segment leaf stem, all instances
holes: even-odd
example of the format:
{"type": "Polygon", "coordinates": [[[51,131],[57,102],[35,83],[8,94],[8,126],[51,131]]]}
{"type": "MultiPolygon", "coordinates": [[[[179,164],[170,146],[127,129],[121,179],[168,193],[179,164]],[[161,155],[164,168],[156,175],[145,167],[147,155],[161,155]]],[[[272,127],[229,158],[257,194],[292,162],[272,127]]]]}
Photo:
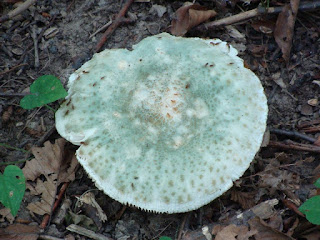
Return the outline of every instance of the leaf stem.
{"type": "Polygon", "coordinates": [[[0,143],[0,146],[2,146],[6,148],[15,150],[27,153],[28,152],[30,152],[26,150],[21,148],[14,147],[4,143],[0,143]]]}
{"type": "Polygon", "coordinates": [[[56,111],[55,109],[46,104],[44,106],[51,110],[51,112],[52,110],[54,114],[56,111]]]}
{"type": "Polygon", "coordinates": [[[14,164],[23,163],[33,158],[30,158],[26,159],[17,161],[9,162],[1,162],[0,165],[1,166],[14,164]]]}

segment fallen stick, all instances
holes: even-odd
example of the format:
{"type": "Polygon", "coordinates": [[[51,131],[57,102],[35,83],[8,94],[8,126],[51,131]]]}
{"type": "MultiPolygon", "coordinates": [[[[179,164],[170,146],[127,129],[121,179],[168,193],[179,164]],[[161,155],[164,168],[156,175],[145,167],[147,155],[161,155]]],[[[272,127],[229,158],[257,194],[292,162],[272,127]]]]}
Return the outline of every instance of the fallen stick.
{"type": "Polygon", "coordinates": [[[127,1],[122,8],[116,17],[116,18],[113,22],[108,28],[105,32],[96,46],[95,52],[99,52],[101,48],[104,44],[108,38],[123,21],[124,16],[133,2],[135,1],[133,0],[127,0],[127,1]]]}
{"type": "Polygon", "coordinates": [[[316,153],[320,153],[320,147],[315,145],[305,144],[298,143],[289,140],[282,142],[270,141],[268,145],[270,147],[280,148],[284,149],[301,151],[312,152],[316,153]]]}
{"type": "Polygon", "coordinates": [[[110,238],[99,233],[96,233],[83,227],[79,226],[75,224],[71,224],[65,228],[69,231],[85,236],[91,239],[100,240],[112,240],[112,238],[110,238]]]}
{"type": "Polygon", "coordinates": [[[299,138],[310,142],[313,143],[314,143],[318,140],[317,139],[309,136],[305,134],[297,132],[298,131],[293,131],[278,129],[271,128],[269,129],[270,133],[278,134],[283,135],[285,135],[291,137],[299,138]]]}
{"type": "Polygon", "coordinates": [[[3,75],[8,73],[14,70],[23,66],[29,65],[26,63],[21,63],[23,64],[19,64],[15,66],[10,69],[6,70],[2,72],[0,72],[0,75],[3,75]]]}
{"type": "Polygon", "coordinates": [[[14,17],[18,15],[27,9],[33,4],[37,1],[35,0],[28,0],[26,1],[20,5],[15,9],[11,11],[7,14],[3,16],[0,17],[0,23],[1,23],[8,20],[13,18],[14,17]]]}
{"type": "Polygon", "coordinates": [[[54,212],[60,203],[69,184],[69,182],[65,182],[62,186],[59,193],[57,198],[53,205],[52,210],[50,216],[49,214],[45,214],[43,219],[40,225],[40,228],[43,229],[47,226],[51,217],[51,216],[54,212]]]}
{"type": "MultiPolygon", "coordinates": [[[[266,8],[262,7],[258,7],[258,8],[244,12],[228,17],[214,21],[203,24],[195,28],[196,30],[203,31],[208,29],[212,29],[229,25],[243,21],[259,16],[261,16],[267,14],[274,14],[279,13],[282,11],[283,7],[272,7],[266,8]]],[[[299,10],[309,10],[313,9],[318,8],[320,7],[320,1],[315,1],[317,2],[301,2],[299,6],[299,10]]]]}

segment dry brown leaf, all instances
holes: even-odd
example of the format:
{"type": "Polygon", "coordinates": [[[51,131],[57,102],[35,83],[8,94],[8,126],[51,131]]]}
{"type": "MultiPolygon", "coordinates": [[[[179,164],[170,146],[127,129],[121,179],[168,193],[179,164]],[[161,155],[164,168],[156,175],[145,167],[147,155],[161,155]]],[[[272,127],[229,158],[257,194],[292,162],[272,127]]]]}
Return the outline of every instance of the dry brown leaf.
{"type": "Polygon", "coordinates": [[[204,22],[213,17],[217,14],[214,10],[208,10],[204,7],[196,4],[193,4],[189,5],[185,5],[179,8],[176,12],[176,18],[172,20],[171,25],[171,34],[175,35],[176,36],[182,36],[186,34],[190,29],[204,22]]]}
{"type": "Polygon", "coordinates": [[[4,222],[5,220],[6,218],[11,225],[14,221],[15,217],[11,214],[11,210],[8,208],[4,208],[0,209],[0,222],[4,222]]]}
{"type": "Polygon", "coordinates": [[[300,236],[304,239],[309,240],[319,240],[320,238],[320,230],[314,230],[313,232],[305,234],[306,235],[300,236]]]}
{"type": "Polygon", "coordinates": [[[275,29],[274,32],[274,36],[276,41],[282,52],[284,60],[288,63],[290,58],[290,54],[292,43],[294,28],[296,18],[298,11],[300,0],[291,0],[289,4],[285,5],[282,11],[278,16],[275,29]]]}
{"type": "Polygon", "coordinates": [[[269,35],[273,33],[275,28],[275,22],[271,20],[256,20],[251,23],[251,25],[256,31],[261,32],[265,34],[269,35]]]}
{"type": "Polygon", "coordinates": [[[214,227],[212,232],[215,236],[215,240],[227,240],[225,239],[231,240],[235,240],[240,239],[238,238],[244,239],[243,236],[245,236],[248,232],[248,227],[244,226],[237,226],[233,224],[231,224],[221,229],[214,227]]]}
{"type": "Polygon", "coordinates": [[[266,240],[264,239],[273,240],[292,240],[294,239],[290,237],[283,233],[271,228],[267,223],[257,217],[250,219],[248,222],[250,226],[251,230],[257,230],[257,232],[254,236],[256,240],[266,240]]]}
{"type": "Polygon", "coordinates": [[[27,162],[23,170],[23,172],[27,180],[36,181],[36,184],[27,183],[27,187],[32,195],[41,195],[41,201],[31,203],[26,207],[32,212],[41,215],[51,212],[52,206],[54,202],[58,187],[60,183],[65,182],[73,181],[75,177],[75,170],[78,164],[76,157],[74,153],[68,154],[65,148],[66,141],[61,138],[56,140],[54,144],[53,144],[48,141],[44,143],[44,147],[33,147],[32,152],[35,158],[27,162]],[[45,180],[38,178],[41,175],[45,176],[45,180]]]}
{"type": "Polygon", "coordinates": [[[35,158],[29,161],[27,161],[25,167],[22,169],[23,173],[27,180],[33,181],[37,178],[42,174],[47,175],[58,172],[62,162],[64,155],[64,146],[66,142],[64,139],[61,138],[56,140],[54,144],[52,144],[48,141],[44,143],[44,147],[33,147],[32,152],[35,158]]]}
{"type": "Polygon", "coordinates": [[[254,206],[255,206],[255,200],[254,198],[256,194],[256,192],[242,192],[234,190],[232,190],[231,193],[231,200],[239,203],[243,209],[248,209],[254,206]]]}
{"type": "Polygon", "coordinates": [[[100,220],[103,222],[107,221],[107,217],[105,213],[95,199],[95,195],[91,192],[86,192],[88,193],[83,194],[79,199],[80,202],[85,203],[92,206],[93,207],[97,210],[97,214],[100,220]]]}
{"type": "Polygon", "coordinates": [[[278,190],[283,191],[294,191],[299,188],[300,184],[300,177],[294,173],[287,170],[282,170],[281,167],[280,162],[276,159],[272,159],[263,172],[257,174],[261,177],[261,178],[259,182],[259,187],[264,188],[268,187],[270,191],[270,195],[271,194],[278,190]]]}
{"type": "MultiPolygon", "coordinates": [[[[28,209],[34,213],[41,215],[48,213],[52,212],[51,211],[52,206],[55,200],[56,191],[57,185],[56,186],[55,176],[48,176],[47,181],[43,181],[39,179],[37,179],[37,183],[35,187],[31,190],[31,194],[36,195],[41,195],[41,200],[37,202],[32,202],[28,204],[27,209],[28,209]]],[[[27,189],[29,186],[31,185],[27,185],[27,189]]]]}
{"type": "Polygon", "coordinates": [[[255,206],[251,209],[252,211],[255,215],[256,216],[262,219],[267,219],[271,217],[271,216],[275,214],[274,206],[278,204],[280,202],[276,199],[272,199],[263,202],[255,206]]]}
{"type": "Polygon", "coordinates": [[[30,225],[19,224],[15,224],[13,225],[9,225],[8,227],[1,229],[0,230],[0,239],[3,240],[37,240],[39,236],[40,230],[38,226],[30,225]]]}

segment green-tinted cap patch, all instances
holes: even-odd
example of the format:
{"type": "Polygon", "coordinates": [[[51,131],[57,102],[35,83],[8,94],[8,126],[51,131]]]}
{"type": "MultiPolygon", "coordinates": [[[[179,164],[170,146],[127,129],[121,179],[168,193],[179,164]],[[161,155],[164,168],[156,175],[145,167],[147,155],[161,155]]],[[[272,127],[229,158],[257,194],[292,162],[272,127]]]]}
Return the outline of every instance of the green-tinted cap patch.
{"type": "Polygon", "coordinates": [[[77,152],[78,159],[99,188],[114,199],[151,211],[172,213],[189,211],[208,203],[229,189],[235,180],[239,178],[248,167],[259,148],[266,125],[267,109],[266,99],[259,79],[249,70],[244,68],[242,60],[236,56],[237,52],[233,47],[219,40],[204,40],[196,38],[182,38],[163,33],[143,40],[130,51],[125,49],[107,50],[97,54],[69,77],[69,91],[66,100],[56,114],[56,124],[58,132],[65,138],[75,144],[81,145],[77,152]]]}

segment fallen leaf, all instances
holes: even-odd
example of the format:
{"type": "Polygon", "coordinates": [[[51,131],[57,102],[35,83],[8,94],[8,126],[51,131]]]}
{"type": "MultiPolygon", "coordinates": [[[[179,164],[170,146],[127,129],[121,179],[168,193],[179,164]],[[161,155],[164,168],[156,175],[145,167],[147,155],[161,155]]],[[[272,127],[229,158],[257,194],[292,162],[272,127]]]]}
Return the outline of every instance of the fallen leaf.
{"type": "Polygon", "coordinates": [[[294,28],[296,18],[298,11],[300,0],[290,0],[290,4],[286,4],[283,8],[282,12],[278,15],[278,20],[277,18],[276,26],[274,32],[274,36],[277,43],[281,50],[283,55],[282,56],[287,64],[289,62],[290,54],[292,43],[294,28]]]}
{"type": "Polygon", "coordinates": [[[309,233],[306,234],[301,236],[303,239],[310,240],[319,240],[320,238],[320,230],[314,230],[313,232],[309,233]]]}
{"type": "Polygon", "coordinates": [[[214,227],[212,232],[215,236],[215,240],[226,240],[226,239],[230,240],[245,239],[242,237],[246,235],[248,231],[248,227],[244,226],[237,226],[233,224],[231,224],[217,231],[218,227],[214,227]]]}
{"type": "Polygon", "coordinates": [[[61,183],[66,182],[73,181],[75,177],[75,170],[78,164],[76,157],[74,153],[68,153],[65,150],[66,141],[61,138],[56,140],[54,144],[53,144],[48,141],[44,143],[44,147],[33,147],[32,152],[35,158],[27,162],[23,170],[23,172],[27,180],[36,181],[36,184],[27,183],[27,187],[32,195],[40,195],[41,197],[40,201],[30,203],[27,207],[31,212],[42,215],[51,213],[52,206],[54,202],[58,187],[61,183]],[[45,179],[39,178],[40,175],[44,175],[45,179]]]}
{"type": "Polygon", "coordinates": [[[255,22],[254,20],[252,24],[251,22],[251,25],[256,31],[261,32],[268,35],[272,34],[275,28],[275,22],[271,20],[256,20],[255,22]]]}
{"type": "Polygon", "coordinates": [[[231,200],[239,203],[243,209],[248,209],[254,206],[255,206],[255,200],[254,198],[256,194],[256,192],[244,192],[233,190],[231,192],[231,200]]]}
{"type": "Polygon", "coordinates": [[[227,26],[225,27],[230,37],[231,36],[233,38],[237,39],[237,40],[245,42],[246,40],[246,36],[238,30],[233,26],[229,25],[231,26],[227,26]]]}
{"type": "Polygon", "coordinates": [[[39,236],[40,231],[39,227],[34,225],[15,224],[13,225],[9,225],[8,227],[1,229],[0,230],[0,239],[3,240],[13,240],[11,239],[18,240],[37,240],[39,236]]]}
{"type": "Polygon", "coordinates": [[[313,115],[314,112],[312,106],[311,106],[307,104],[303,104],[301,107],[301,110],[300,111],[302,115],[309,116],[313,115]]]}
{"type": "Polygon", "coordinates": [[[176,36],[182,36],[186,34],[190,29],[198,25],[203,22],[204,22],[213,17],[217,14],[214,10],[208,10],[204,7],[196,4],[190,4],[186,5],[185,5],[179,8],[176,12],[176,17],[172,20],[171,25],[171,34],[175,35],[176,36]]]}
{"type": "Polygon", "coordinates": [[[287,87],[283,80],[283,79],[280,74],[280,72],[274,74],[273,73],[272,78],[276,83],[277,84],[283,89],[286,89],[287,87]]]}
{"type": "Polygon", "coordinates": [[[149,13],[154,14],[155,14],[160,18],[167,12],[167,8],[163,6],[155,4],[154,3],[149,11],[149,13]]]}
{"type": "Polygon", "coordinates": [[[271,228],[267,223],[257,217],[250,219],[248,222],[250,226],[251,230],[256,230],[257,232],[258,233],[254,234],[255,240],[267,240],[265,239],[272,240],[293,240],[293,238],[283,233],[271,228]]]}
{"type": "Polygon", "coordinates": [[[0,208],[0,216],[3,216],[0,218],[0,222],[4,222],[6,217],[6,219],[7,219],[10,224],[12,224],[13,223],[15,218],[11,213],[10,209],[6,208],[2,208],[1,210],[0,208]]]}
{"type": "Polygon", "coordinates": [[[280,202],[276,199],[272,199],[261,203],[255,206],[251,209],[254,214],[258,217],[262,219],[267,219],[271,217],[271,216],[275,214],[274,206],[278,204],[280,202]]]}
{"type": "Polygon", "coordinates": [[[80,214],[76,214],[70,211],[69,212],[67,216],[66,216],[68,220],[66,221],[69,223],[73,223],[94,231],[97,231],[97,228],[94,223],[92,219],[84,215],[80,214]]]}
{"type": "Polygon", "coordinates": [[[107,217],[105,213],[95,199],[95,195],[91,192],[88,192],[84,194],[79,198],[79,201],[87,204],[92,206],[93,207],[97,210],[97,212],[99,219],[103,222],[107,221],[107,217]]]}
{"type": "Polygon", "coordinates": [[[284,191],[292,192],[299,188],[300,184],[300,177],[298,176],[294,173],[287,170],[282,170],[281,167],[280,162],[276,159],[272,159],[263,172],[258,173],[258,174],[261,178],[259,182],[259,186],[260,188],[264,188],[268,187],[270,191],[270,194],[272,194],[276,191],[281,190],[279,191],[284,191]]]}
{"type": "Polygon", "coordinates": [[[39,179],[37,179],[36,187],[31,190],[31,194],[36,195],[41,195],[41,200],[37,202],[32,202],[28,204],[27,209],[28,209],[34,213],[41,215],[43,215],[51,212],[52,204],[53,204],[55,200],[56,190],[57,186],[56,185],[55,176],[47,176],[47,181],[43,181],[39,179]]]}

